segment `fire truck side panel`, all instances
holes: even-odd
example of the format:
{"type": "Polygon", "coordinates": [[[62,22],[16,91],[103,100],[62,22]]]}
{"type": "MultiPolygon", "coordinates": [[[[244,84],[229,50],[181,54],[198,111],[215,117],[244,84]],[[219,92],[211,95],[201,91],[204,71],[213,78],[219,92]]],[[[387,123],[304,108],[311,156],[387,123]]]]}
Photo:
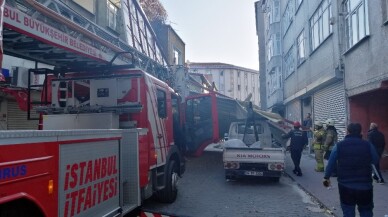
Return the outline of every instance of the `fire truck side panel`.
{"type": "Polygon", "coordinates": [[[88,142],[73,144],[60,144],[59,193],[59,216],[102,216],[115,210],[119,210],[119,143],[116,139],[115,141],[88,142]]]}
{"type": "MultiPolygon", "coordinates": [[[[16,204],[14,203],[6,203],[13,201],[29,201],[41,210],[46,215],[53,216],[57,215],[56,211],[58,206],[56,195],[56,193],[49,193],[48,188],[49,180],[55,180],[53,184],[54,189],[58,189],[56,180],[58,180],[58,172],[57,174],[58,163],[55,158],[58,152],[58,147],[56,142],[49,142],[33,143],[29,143],[13,145],[9,142],[3,141],[0,142],[0,157],[1,161],[0,166],[0,204],[16,204]]],[[[32,206],[26,206],[25,210],[32,210],[32,206]]],[[[1,213],[6,212],[7,211],[0,211],[1,213]]]]}
{"type": "Polygon", "coordinates": [[[123,187],[120,189],[122,197],[120,198],[122,206],[123,214],[125,214],[131,211],[141,205],[141,200],[140,183],[139,176],[134,174],[139,174],[139,155],[137,154],[139,151],[139,138],[147,134],[147,129],[131,129],[129,130],[124,130],[120,150],[120,173],[121,177],[120,184],[123,187]]]}
{"type": "Polygon", "coordinates": [[[97,113],[91,114],[85,113],[87,114],[73,114],[51,115],[43,115],[43,124],[44,122],[43,129],[45,130],[49,129],[50,130],[77,129],[118,129],[119,123],[119,116],[111,113],[97,113]]]}
{"type": "MultiPolygon", "coordinates": [[[[119,157],[120,140],[122,135],[122,130],[54,130],[52,131],[13,131],[3,132],[0,136],[0,157],[2,161],[0,165],[0,213],[12,217],[19,216],[26,212],[34,212],[30,214],[35,216],[39,210],[46,216],[101,216],[117,214],[120,206],[119,195],[120,168],[119,157]],[[25,200],[32,201],[26,204],[25,200]]],[[[132,175],[138,177],[136,173],[131,173],[132,175]]]]}

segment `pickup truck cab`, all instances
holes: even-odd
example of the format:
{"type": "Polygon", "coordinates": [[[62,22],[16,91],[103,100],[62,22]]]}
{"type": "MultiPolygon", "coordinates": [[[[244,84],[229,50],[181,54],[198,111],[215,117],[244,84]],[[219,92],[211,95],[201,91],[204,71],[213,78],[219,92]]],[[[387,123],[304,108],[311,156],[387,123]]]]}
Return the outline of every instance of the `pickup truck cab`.
{"type": "Polygon", "coordinates": [[[271,128],[266,120],[254,121],[253,125],[243,121],[239,122],[232,122],[229,129],[228,140],[224,142],[223,154],[223,160],[225,172],[225,179],[235,179],[244,176],[268,177],[274,181],[279,181],[285,167],[285,149],[278,143],[273,140],[273,135],[271,131],[271,128]]]}

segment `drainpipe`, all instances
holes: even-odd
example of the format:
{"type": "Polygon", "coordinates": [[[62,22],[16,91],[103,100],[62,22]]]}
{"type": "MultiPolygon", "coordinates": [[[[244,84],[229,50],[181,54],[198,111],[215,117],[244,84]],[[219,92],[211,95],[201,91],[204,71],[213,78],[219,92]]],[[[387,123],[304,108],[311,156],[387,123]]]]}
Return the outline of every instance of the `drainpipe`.
{"type": "MultiPolygon", "coordinates": [[[[338,67],[336,67],[336,71],[337,70],[343,74],[343,81],[345,92],[345,104],[346,120],[345,127],[349,122],[350,118],[349,105],[348,94],[346,86],[346,76],[345,69],[343,61],[343,45],[342,40],[346,37],[344,33],[344,32],[340,30],[345,28],[343,20],[347,13],[342,11],[342,4],[340,1],[337,5],[338,12],[337,15],[337,26],[336,24],[338,35],[338,42],[339,56],[339,60],[338,67]]],[[[334,24],[334,20],[333,19],[333,23],[332,26],[334,24]]]]}

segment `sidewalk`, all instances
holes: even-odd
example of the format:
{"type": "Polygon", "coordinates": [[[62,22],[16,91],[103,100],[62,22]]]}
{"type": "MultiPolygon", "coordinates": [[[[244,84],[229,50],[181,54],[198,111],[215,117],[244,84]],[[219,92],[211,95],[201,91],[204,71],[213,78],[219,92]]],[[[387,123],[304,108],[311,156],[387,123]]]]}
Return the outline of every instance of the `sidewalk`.
{"type": "MultiPolygon", "coordinates": [[[[316,163],[313,155],[309,155],[306,150],[306,153],[303,153],[301,161],[301,168],[303,176],[299,177],[292,173],[293,168],[293,164],[289,152],[287,152],[286,157],[286,172],[293,180],[297,182],[299,186],[309,193],[328,209],[331,210],[334,215],[339,217],[342,216],[342,211],[340,206],[338,188],[337,183],[337,179],[333,177],[330,178],[332,187],[328,189],[323,186],[322,184],[324,173],[315,172],[314,168],[316,163]]],[[[388,214],[388,171],[382,171],[382,174],[386,182],[384,185],[378,184],[374,182],[374,207],[373,211],[375,217],[384,217],[385,214],[388,214]]],[[[325,161],[325,167],[327,162],[325,161]]]]}

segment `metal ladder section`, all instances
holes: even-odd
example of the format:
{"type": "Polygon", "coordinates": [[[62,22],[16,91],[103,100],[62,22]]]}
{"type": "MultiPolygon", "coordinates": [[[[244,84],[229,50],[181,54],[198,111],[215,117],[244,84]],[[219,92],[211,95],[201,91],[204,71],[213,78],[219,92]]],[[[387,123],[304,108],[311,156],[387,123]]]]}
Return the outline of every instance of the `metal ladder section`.
{"type": "Polygon", "coordinates": [[[51,104],[51,102],[47,97],[48,92],[47,83],[47,78],[49,74],[54,74],[54,71],[50,69],[45,68],[43,69],[29,69],[28,73],[28,77],[27,102],[27,120],[38,120],[41,118],[32,118],[31,116],[31,112],[32,106],[30,105],[35,105],[46,106],[51,104]],[[32,101],[31,98],[31,93],[33,88],[43,88],[45,96],[45,98],[43,101],[42,98],[38,101],[32,101]],[[40,75],[44,75],[44,82],[43,84],[35,85],[31,85],[31,73],[37,74],[40,75]]]}
{"type": "MultiPolygon", "coordinates": [[[[17,0],[7,2],[7,3],[18,9],[39,20],[45,20],[51,25],[63,26],[60,30],[98,49],[106,50],[114,54],[120,52],[124,52],[131,53],[135,58],[135,64],[142,69],[160,79],[165,81],[168,79],[171,83],[171,74],[167,67],[166,57],[162,52],[151,26],[148,21],[137,0],[128,0],[131,5],[123,4],[127,7],[134,6],[135,11],[128,10],[130,14],[124,14],[123,19],[128,19],[137,25],[132,28],[130,32],[125,32],[126,36],[132,38],[132,44],[129,44],[115,35],[101,27],[92,21],[82,16],[65,4],[58,0],[17,0]],[[139,33],[135,35],[134,28],[138,29],[139,33]],[[141,16],[144,22],[140,22],[138,16],[141,16]]],[[[119,57],[128,62],[128,59],[124,56],[119,57]]]]}

